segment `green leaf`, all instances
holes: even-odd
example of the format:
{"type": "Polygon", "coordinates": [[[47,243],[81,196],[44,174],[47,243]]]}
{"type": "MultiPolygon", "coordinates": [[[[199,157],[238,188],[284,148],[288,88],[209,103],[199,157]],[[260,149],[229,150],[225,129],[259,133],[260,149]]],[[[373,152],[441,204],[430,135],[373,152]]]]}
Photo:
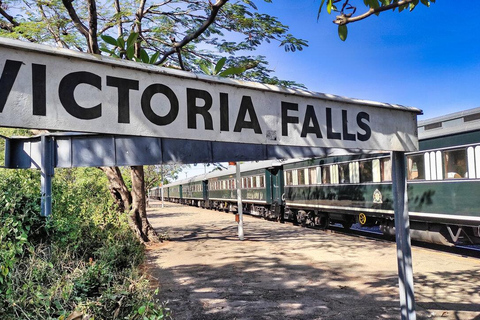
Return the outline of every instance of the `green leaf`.
{"type": "Polygon", "coordinates": [[[159,51],[155,53],[150,57],[150,59],[149,63],[152,64],[153,64],[158,60],[160,53],[159,51]]]}
{"type": "Polygon", "coordinates": [[[129,47],[133,45],[136,41],[138,37],[138,33],[134,32],[132,32],[129,36],[127,40],[127,47],[129,47]]]}
{"type": "Polygon", "coordinates": [[[214,74],[219,74],[220,70],[222,69],[225,64],[226,60],[227,60],[226,57],[224,57],[220,59],[217,63],[214,70],[214,74]]]}
{"type": "Polygon", "coordinates": [[[140,54],[140,55],[142,62],[147,63],[149,62],[149,56],[147,52],[145,51],[147,50],[141,49],[140,54]]]}
{"type": "Polygon", "coordinates": [[[138,314],[142,315],[144,314],[146,310],[146,306],[141,306],[138,310],[138,314]]]}
{"type": "Polygon", "coordinates": [[[109,54],[112,55],[114,54],[114,51],[111,50],[103,46],[102,46],[98,49],[101,51],[109,54]]]}
{"type": "Polygon", "coordinates": [[[341,40],[344,41],[346,40],[348,34],[348,30],[346,25],[339,25],[338,28],[338,34],[341,40]]]}
{"type": "Polygon", "coordinates": [[[117,42],[119,47],[123,49],[125,49],[125,42],[123,38],[124,37],[119,37],[118,39],[117,37],[117,42]]]}
{"type": "Polygon", "coordinates": [[[331,14],[332,8],[332,0],[328,0],[327,6],[327,10],[328,14],[331,14]]]}
{"type": "Polygon", "coordinates": [[[230,75],[238,75],[242,73],[246,70],[244,67],[230,67],[218,74],[218,75],[222,77],[226,77],[230,75]]]}
{"type": "Polygon", "coordinates": [[[430,1],[426,0],[421,0],[421,3],[428,7],[430,6],[430,1]]]}
{"type": "Polygon", "coordinates": [[[317,21],[319,20],[320,14],[325,1],[326,0],[321,0],[321,5],[320,3],[319,9],[317,15],[317,21]]]}
{"type": "Polygon", "coordinates": [[[200,67],[204,73],[208,75],[212,75],[212,73],[210,69],[204,64],[200,64],[200,67]]]}
{"type": "Polygon", "coordinates": [[[135,50],[134,46],[130,46],[130,48],[129,46],[126,52],[126,55],[128,60],[132,60],[134,56],[134,48],[135,50]]]}
{"type": "Polygon", "coordinates": [[[116,46],[118,46],[118,43],[116,39],[110,36],[106,35],[102,35],[101,37],[103,41],[104,41],[109,44],[116,46]]]}

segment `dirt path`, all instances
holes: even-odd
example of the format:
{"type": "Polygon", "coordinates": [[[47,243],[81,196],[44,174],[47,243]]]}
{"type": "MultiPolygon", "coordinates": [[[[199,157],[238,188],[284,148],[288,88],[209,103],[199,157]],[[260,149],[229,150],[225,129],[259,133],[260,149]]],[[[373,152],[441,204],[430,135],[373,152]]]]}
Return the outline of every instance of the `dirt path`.
{"type": "MultiPolygon", "coordinates": [[[[245,216],[245,241],[239,241],[236,235],[237,229],[233,214],[223,213],[179,205],[168,204],[165,208],[154,207],[149,209],[149,219],[160,233],[168,235],[171,240],[148,250],[148,262],[152,276],[158,281],[160,299],[167,301],[175,319],[391,319],[399,319],[398,282],[395,244],[368,240],[271,222],[245,216]]],[[[480,319],[480,260],[413,248],[417,319],[480,319]]]]}

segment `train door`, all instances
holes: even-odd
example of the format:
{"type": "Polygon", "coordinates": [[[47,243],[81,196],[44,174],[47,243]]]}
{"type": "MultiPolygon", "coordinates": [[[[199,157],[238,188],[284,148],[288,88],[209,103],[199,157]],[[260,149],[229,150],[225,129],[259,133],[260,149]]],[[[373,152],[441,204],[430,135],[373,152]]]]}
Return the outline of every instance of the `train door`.
{"type": "Polygon", "coordinates": [[[203,207],[205,208],[209,208],[210,206],[209,207],[208,186],[208,180],[204,180],[202,181],[203,199],[203,203],[204,203],[203,207]]]}
{"type": "Polygon", "coordinates": [[[275,218],[283,222],[284,218],[284,201],[283,197],[284,189],[284,185],[283,168],[280,166],[276,166],[278,167],[268,168],[266,175],[266,180],[270,183],[267,183],[267,202],[271,204],[271,209],[273,215],[274,213],[275,218]]]}

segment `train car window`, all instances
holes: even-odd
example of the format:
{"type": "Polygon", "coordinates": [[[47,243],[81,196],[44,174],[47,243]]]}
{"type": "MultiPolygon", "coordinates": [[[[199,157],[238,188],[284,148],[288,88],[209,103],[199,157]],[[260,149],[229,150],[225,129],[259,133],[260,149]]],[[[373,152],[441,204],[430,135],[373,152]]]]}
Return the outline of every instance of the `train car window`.
{"type": "Polygon", "coordinates": [[[297,171],[299,170],[292,170],[292,178],[293,180],[292,185],[298,185],[298,173],[297,171]]]}
{"type": "Polygon", "coordinates": [[[285,177],[286,185],[293,185],[293,174],[292,170],[287,170],[289,171],[285,171],[285,177]]]}
{"type": "Polygon", "coordinates": [[[410,155],[412,156],[407,156],[407,180],[425,179],[425,167],[424,163],[425,159],[424,155],[410,155]]]}
{"type": "Polygon", "coordinates": [[[259,186],[260,188],[264,188],[265,186],[265,178],[263,175],[259,177],[259,186]]]}
{"type": "Polygon", "coordinates": [[[256,188],[257,186],[257,177],[255,176],[253,177],[252,178],[252,188],[256,188]]]}
{"type": "Polygon", "coordinates": [[[377,183],[380,182],[381,182],[381,172],[380,163],[380,159],[373,159],[372,162],[372,168],[373,182],[377,183]]]}
{"type": "Polygon", "coordinates": [[[329,184],[331,179],[330,178],[330,166],[326,166],[322,167],[322,183],[325,184],[329,184]]]}
{"type": "Polygon", "coordinates": [[[437,151],[435,154],[435,159],[437,171],[436,176],[437,174],[437,179],[440,180],[444,178],[443,175],[442,157],[442,153],[441,151],[437,151]]]}
{"type": "Polygon", "coordinates": [[[437,178],[437,172],[436,157],[435,152],[429,152],[425,159],[426,162],[426,164],[428,160],[429,172],[429,177],[426,179],[429,180],[436,180],[437,178]]]}
{"type": "Polygon", "coordinates": [[[372,166],[372,161],[361,161],[359,163],[360,183],[371,182],[373,181],[372,166]]]}
{"type": "Polygon", "coordinates": [[[305,177],[305,170],[303,169],[299,169],[298,171],[297,169],[297,174],[298,180],[297,185],[304,185],[306,184],[305,177]]]}
{"type": "Polygon", "coordinates": [[[476,174],[476,178],[480,178],[480,146],[476,146],[478,147],[475,147],[475,162],[476,174]]]}
{"type": "Polygon", "coordinates": [[[339,173],[339,182],[342,183],[349,183],[350,181],[350,168],[349,163],[342,163],[338,165],[339,173]]]}
{"type": "Polygon", "coordinates": [[[318,182],[317,177],[318,179],[317,172],[317,167],[310,167],[312,168],[308,168],[308,171],[309,183],[313,185],[314,184],[318,184],[318,182]]]}
{"type": "Polygon", "coordinates": [[[354,183],[358,183],[360,182],[359,173],[359,162],[357,161],[351,163],[350,172],[351,170],[351,182],[354,183]]]}
{"type": "Polygon", "coordinates": [[[468,172],[467,176],[469,179],[473,179],[476,178],[476,174],[475,155],[475,151],[474,147],[468,147],[467,150],[467,174],[468,172]]]}
{"type": "Polygon", "coordinates": [[[330,182],[333,184],[337,184],[339,183],[338,166],[339,165],[335,164],[330,166],[330,182]]]}
{"type": "Polygon", "coordinates": [[[443,155],[444,165],[444,175],[445,179],[465,178],[468,177],[466,158],[466,149],[458,149],[456,150],[444,151],[443,155]]]}
{"type": "MultiPolygon", "coordinates": [[[[381,182],[390,181],[392,181],[392,167],[391,158],[382,158],[384,159],[380,159],[380,160],[381,182]]],[[[422,178],[420,179],[424,179],[424,170],[422,170],[422,178]]]]}

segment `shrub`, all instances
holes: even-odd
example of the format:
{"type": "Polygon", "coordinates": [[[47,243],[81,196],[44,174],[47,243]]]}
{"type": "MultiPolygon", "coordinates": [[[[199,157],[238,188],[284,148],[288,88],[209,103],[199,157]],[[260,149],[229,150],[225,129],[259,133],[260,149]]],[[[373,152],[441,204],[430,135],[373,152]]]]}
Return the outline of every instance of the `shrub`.
{"type": "Polygon", "coordinates": [[[39,172],[28,170],[0,170],[0,189],[4,193],[0,197],[0,280],[1,284],[0,299],[0,314],[6,319],[64,319],[73,314],[99,319],[165,319],[168,315],[168,309],[153,299],[153,293],[149,283],[137,270],[144,257],[144,249],[129,228],[125,217],[119,216],[114,207],[106,187],[106,180],[99,169],[80,169],[56,170],[53,185],[53,214],[48,220],[40,217],[39,172]]]}

